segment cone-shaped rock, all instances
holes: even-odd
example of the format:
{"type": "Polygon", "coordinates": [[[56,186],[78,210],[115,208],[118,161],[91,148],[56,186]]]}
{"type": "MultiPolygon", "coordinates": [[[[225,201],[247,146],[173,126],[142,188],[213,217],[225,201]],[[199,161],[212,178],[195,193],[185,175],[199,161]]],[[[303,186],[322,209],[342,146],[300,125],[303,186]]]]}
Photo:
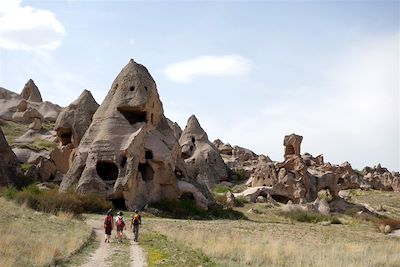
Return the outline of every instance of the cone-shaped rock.
{"type": "Polygon", "coordinates": [[[211,191],[215,185],[215,184],[228,178],[227,168],[216,147],[209,141],[206,133],[200,125],[196,117],[193,114],[188,120],[188,122],[183,132],[179,141],[181,148],[182,156],[188,165],[188,170],[190,174],[196,177],[197,181],[206,185],[211,191]]]}
{"type": "Polygon", "coordinates": [[[29,79],[27,83],[25,85],[21,93],[22,98],[29,101],[34,102],[42,102],[42,99],[41,94],[38,88],[32,79],[29,79]]]}
{"type": "Polygon", "coordinates": [[[72,187],[82,194],[92,192],[105,195],[117,205],[124,205],[130,209],[143,207],[145,204],[167,198],[176,199],[181,195],[175,170],[176,164],[180,154],[180,148],[172,130],[163,114],[163,108],[157,90],[155,82],[145,67],[130,60],[114,81],[111,88],[104,101],[94,114],[92,122],[81,141],[77,150],[76,155],[71,167],[61,183],[60,190],[65,190],[72,187]]]}
{"type": "Polygon", "coordinates": [[[20,165],[18,160],[16,156],[9,146],[4,136],[2,129],[0,127],[0,186],[5,186],[11,184],[15,184],[20,173],[20,165]]]}
{"type": "Polygon", "coordinates": [[[76,147],[78,147],[79,143],[92,121],[92,118],[99,106],[93,97],[90,91],[84,90],[80,96],[72,103],[67,107],[63,109],[57,119],[54,129],[56,130],[58,138],[61,144],[64,145],[71,143],[76,147]]]}

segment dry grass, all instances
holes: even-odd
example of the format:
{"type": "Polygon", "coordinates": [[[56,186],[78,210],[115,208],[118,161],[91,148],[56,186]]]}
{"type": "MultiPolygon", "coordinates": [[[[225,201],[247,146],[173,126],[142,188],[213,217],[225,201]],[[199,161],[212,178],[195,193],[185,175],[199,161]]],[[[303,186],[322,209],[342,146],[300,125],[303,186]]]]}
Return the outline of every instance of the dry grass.
{"type": "Polygon", "coordinates": [[[47,266],[56,261],[67,257],[80,248],[89,238],[91,234],[91,229],[84,222],[73,219],[71,214],[65,213],[61,213],[57,216],[39,212],[35,212],[23,206],[19,206],[0,197],[0,237],[0,266],[4,267],[9,266],[47,266]]]}
{"type": "MultiPolygon", "coordinates": [[[[400,258],[400,251],[399,238],[389,237],[379,233],[374,223],[353,218],[342,214],[340,218],[343,224],[325,226],[313,223],[301,223],[281,216],[278,208],[269,208],[266,204],[258,203],[256,204],[248,204],[238,209],[249,217],[250,221],[242,220],[233,221],[223,220],[206,221],[174,220],[151,218],[144,220],[147,228],[151,231],[157,232],[166,236],[170,239],[181,242],[190,247],[199,250],[212,259],[218,262],[220,266],[338,266],[399,266],[400,258]],[[246,213],[251,208],[258,209],[258,213],[246,213]]],[[[388,200],[388,192],[373,192],[373,202],[369,205],[376,205],[381,201],[389,207],[400,205],[400,194],[390,195],[388,200]]],[[[365,196],[365,203],[369,198],[365,196]]]]}

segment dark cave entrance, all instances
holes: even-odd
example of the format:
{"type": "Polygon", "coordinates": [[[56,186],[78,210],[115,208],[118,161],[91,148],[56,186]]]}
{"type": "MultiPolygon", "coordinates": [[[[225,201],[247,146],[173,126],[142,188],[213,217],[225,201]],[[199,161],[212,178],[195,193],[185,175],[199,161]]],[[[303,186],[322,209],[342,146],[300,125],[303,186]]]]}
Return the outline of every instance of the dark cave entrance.
{"type": "Polygon", "coordinates": [[[119,107],[118,110],[129,122],[132,125],[139,122],[147,122],[146,115],[147,115],[146,112],[142,111],[140,111],[127,107],[119,107]]]}
{"type": "Polygon", "coordinates": [[[126,208],[125,199],[123,198],[118,198],[116,199],[110,199],[110,200],[112,203],[115,210],[126,210],[126,208]]]}
{"type": "Polygon", "coordinates": [[[275,194],[271,194],[271,198],[272,198],[276,201],[280,203],[287,204],[287,203],[290,199],[288,197],[281,195],[275,194]]]}
{"type": "Polygon", "coordinates": [[[146,163],[139,163],[138,167],[138,171],[140,172],[142,177],[144,181],[148,181],[153,179],[154,175],[154,171],[150,164],[146,163]]]}
{"type": "Polygon", "coordinates": [[[97,173],[101,179],[108,181],[116,180],[118,177],[118,168],[115,163],[103,161],[99,161],[96,165],[96,169],[97,173]]]}
{"type": "Polygon", "coordinates": [[[145,159],[153,159],[153,154],[151,150],[146,150],[145,153],[145,159]]]}
{"type": "Polygon", "coordinates": [[[67,145],[71,143],[72,141],[72,133],[71,129],[59,129],[58,132],[58,136],[62,146],[67,145]]]}
{"type": "Polygon", "coordinates": [[[195,200],[194,195],[192,193],[188,192],[181,194],[181,196],[179,198],[180,200],[185,201],[194,202],[195,200]]]}
{"type": "Polygon", "coordinates": [[[344,179],[343,178],[339,178],[337,183],[339,186],[343,184],[344,183],[344,179]]]}

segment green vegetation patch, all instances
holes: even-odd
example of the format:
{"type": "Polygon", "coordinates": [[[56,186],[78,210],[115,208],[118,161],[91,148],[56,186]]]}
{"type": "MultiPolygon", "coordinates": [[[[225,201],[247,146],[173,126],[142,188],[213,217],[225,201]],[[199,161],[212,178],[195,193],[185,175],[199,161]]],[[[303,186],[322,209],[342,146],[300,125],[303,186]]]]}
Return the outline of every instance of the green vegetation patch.
{"type": "Polygon", "coordinates": [[[325,215],[320,213],[307,211],[302,211],[296,210],[298,211],[291,211],[281,212],[281,216],[282,215],[295,221],[309,223],[329,222],[333,224],[341,224],[340,220],[334,216],[330,215],[325,215]]]}
{"type": "Polygon", "coordinates": [[[52,131],[54,129],[55,123],[51,122],[45,122],[42,124],[42,128],[46,131],[52,131]]]}
{"type": "Polygon", "coordinates": [[[28,125],[20,124],[13,122],[9,121],[5,121],[3,125],[1,127],[7,141],[10,145],[14,143],[14,140],[23,135],[28,129],[28,125]]]}
{"type": "Polygon", "coordinates": [[[155,232],[144,232],[141,236],[140,245],[142,245],[147,253],[148,263],[148,267],[159,266],[218,266],[213,262],[211,261],[209,257],[200,252],[187,247],[179,242],[173,242],[169,240],[166,236],[155,232]]]}
{"type": "Polygon", "coordinates": [[[152,203],[151,206],[161,211],[161,216],[169,218],[192,219],[200,220],[215,219],[234,219],[232,220],[241,219],[247,219],[241,212],[228,208],[218,205],[211,207],[207,210],[204,210],[196,206],[196,204],[191,200],[163,200],[163,201],[152,203]]]}
{"type": "Polygon", "coordinates": [[[24,204],[35,210],[50,213],[57,214],[61,211],[65,212],[69,212],[77,216],[78,216],[85,212],[93,213],[95,212],[102,213],[111,208],[112,208],[112,204],[103,197],[92,194],[90,194],[83,196],[71,191],[63,193],[59,192],[57,188],[49,190],[40,190],[34,183],[24,188],[20,191],[16,191],[14,187],[9,187],[4,191],[5,198],[12,199],[19,204],[24,204]]]}
{"type": "Polygon", "coordinates": [[[24,148],[26,148],[37,151],[43,150],[52,151],[55,147],[56,149],[57,144],[51,141],[44,139],[37,138],[33,143],[29,144],[18,144],[17,147],[24,148]]]}

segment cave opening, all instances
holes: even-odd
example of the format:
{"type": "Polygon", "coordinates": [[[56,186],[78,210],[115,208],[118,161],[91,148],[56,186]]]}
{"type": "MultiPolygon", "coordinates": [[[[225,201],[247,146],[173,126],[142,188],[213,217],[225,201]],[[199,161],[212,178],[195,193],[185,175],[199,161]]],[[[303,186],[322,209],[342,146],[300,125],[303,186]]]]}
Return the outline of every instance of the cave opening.
{"type": "Polygon", "coordinates": [[[344,179],[343,178],[339,178],[337,184],[340,185],[344,183],[344,179]]]}
{"type": "Polygon", "coordinates": [[[287,203],[290,199],[287,197],[282,195],[276,194],[271,194],[271,198],[272,198],[276,201],[280,203],[287,204],[287,203]]]}
{"type": "Polygon", "coordinates": [[[138,170],[141,174],[143,180],[146,181],[152,180],[154,176],[154,171],[150,165],[151,164],[145,163],[139,163],[138,168],[138,170]]]}
{"type": "Polygon", "coordinates": [[[118,110],[129,122],[132,125],[139,122],[147,122],[146,115],[147,115],[145,111],[140,111],[127,107],[119,107],[118,110]]]}
{"type": "Polygon", "coordinates": [[[118,177],[118,168],[115,163],[104,161],[98,161],[96,165],[96,169],[97,173],[101,179],[108,181],[116,180],[118,177]]]}
{"type": "Polygon", "coordinates": [[[125,199],[123,198],[117,198],[115,199],[110,199],[115,210],[126,210],[126,208],[125,199]]]}
{"type": "Polygon", "coordinates": [[[153,159],[153,154],[151,150],[146,150],[145,153],[145,159],[153,159]]]}
{"type": "Polygon", "coordinates": [[[62,146],[67,145],[71,143],[72,143],[72,133],[71,129],[62,129],[58,130],[58,134],[59,138],[60,141],[62,146]]]}
{"type": "Polygon", "coordinates": [[[127,157],[125,156],[123,156],[121,160],[120,166],[122,167],[120,168],[124,168],[127,162],[127,157]]]}

